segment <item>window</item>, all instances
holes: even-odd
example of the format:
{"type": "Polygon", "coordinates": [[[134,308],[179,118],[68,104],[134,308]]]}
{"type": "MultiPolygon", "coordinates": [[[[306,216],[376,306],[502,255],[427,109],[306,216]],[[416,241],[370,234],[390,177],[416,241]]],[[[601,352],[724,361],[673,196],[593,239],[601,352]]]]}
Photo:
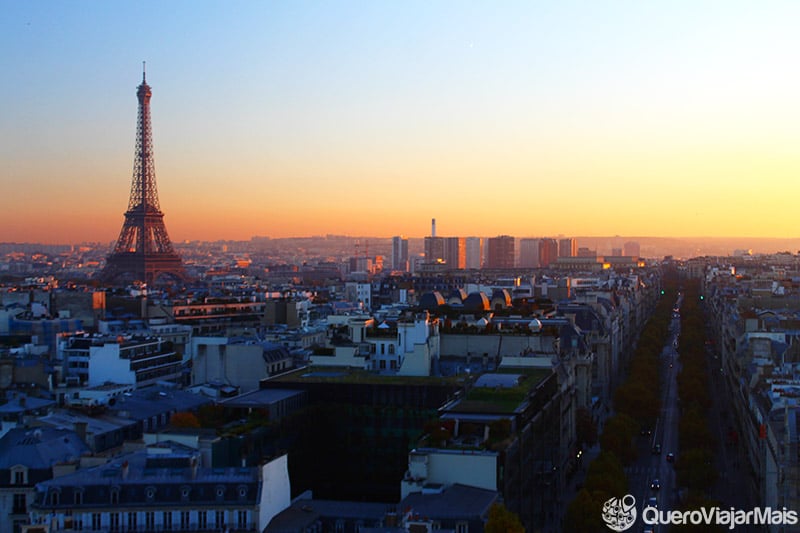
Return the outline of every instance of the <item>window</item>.
{"type": "Polygon", "coordinates": [[[11,468],[11,478],[10,483],[14,485],[23,485],[27,483],[27,469],[22,466],[16,466],[11,468]]]}
{"type": "Polygon", "coordinates": [[[112,487],[110,493],[110,501],[112,505],[118,505],[119,503],[119,491],[120,491],[119,487],[112,487]]]}
{"type": "Polygon", "coordinates": [[[390,344],[389,347],[388,352],[390,355],[394,355],[395,351],[395,347],[394,344],[390,344]]]}
{"type": "Polygon", "coordinates": [[[127,518],[128,529],[131,530],[135,530],[137,526],[137,513],[135,512],[129,512],[127,518]]]}
{"type": "Polygon", "coordinates": [[[94,531],[99,531],[101,528],[101,517],[100,513],[92,513],[91,518],[91,529],[94,531]]]}
{"type": "Polygon", "coordinates": [[[13,494],[13,503],[12,514],[23,514],[27,513],[26,495],[24,493],[20,494],[13,494]]]}
{"type": "Polygon", "coordinates": [[[155,513],[152,511],[149,511],[145,512],[145,526],[147,530],[153,530],[155,527],[155,513]]]}
{"type": "Polygon", "coordinates": [[[83,491],[79,489],[73,493],[73,497],[74,505],[79,506],[77,505],[82,505],[83,501],[83,491]]]}
{"type": "Polygon", "coordinates": [[[220,485],[216,487],[215,492],[215,493],[217,500],[220,500],[224,499],[225,493],[225,487],[220,485]]]}
{"type": "Polygon", "coordinates": [[[455,529],[456,533],[468,533],[468,523],[466,522],[458,522],[456,523],[456,527],[455,529]]]}
{"type": "Polygon", "coordinates": [[[198,523],[198,528],[201,529],[206,529],[207,527],[207,512],[205,511],[198,511],[197,517],[198,523]]]}
{"type": "Polygon", "coordinates": [[[238,510],[240,511],[237,511],[237,527],[240,529],[246,529],[247,527],[247,511],[242,510],[238,510]]]}
{"type": "Polygon", "coordinates": [[[120,520],[119,513],[114,512],[109,514],[109,527],[110,531],[120,531],[120,520]]]}
{"type": "Polygon", "coordinates": [[[190,492],[190,488],[188,486],[185,486],[181,487],[181,499],[184,501],[188,501],[190,492]]]}
{"type": "Polygon", "coordinates": [[[225,512],[218,509],[215,513],[215,527],[219,529],[220,529],[224,528],[225,524],[225,522],[224,518],[225,512]]]}
{"type": "Polygon", "coordinates": [[[164,511],[163,513],[162,522],[162,526],[164,530],[171,530],[172,528],[172,512],[170,511],[164,511]]]}
{"type": "Polygon", "coordinates": [[[181,511],[180,514],[180,527],[184,530],[189,529],[189,511],[181,511]]]}
{"type": "Polygon", "coordinates": [[[50,505],[53,506],[58,506],[60,501],[60,494],[58,490],[52,489],[49,495],[50,497],[50,505]]]}
{"type": "Polygon", "coordinates": [[[155,487],[151,486],[147,486],[145,490],[145,494],[146,498],[148,501],[152,501],[154,499],[156,491],[155,487]]]}

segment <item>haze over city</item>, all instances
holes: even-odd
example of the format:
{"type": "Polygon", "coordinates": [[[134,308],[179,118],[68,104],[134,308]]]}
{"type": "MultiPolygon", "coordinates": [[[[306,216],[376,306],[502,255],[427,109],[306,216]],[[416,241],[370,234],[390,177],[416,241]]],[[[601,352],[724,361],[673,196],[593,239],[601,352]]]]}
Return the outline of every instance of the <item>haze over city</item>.
{"type": "Polygon", "coordinates": [[[800,76],[794,66],[800,47],[795,28],[800,6],[794,2],[744,3],[507,2],[502,4],[454,2],[25,2],[5,2],[0,37],[4,53],[0,132],[0,241],[59,243],[115,240],[130,193],[137,102],[135,91],[142,78],[142,60],[152,89],[153,136],[158,193],[173,241],[331,234],[420,237],[429,233],[431,216],[437,218],[441,235],[636,235],[658,237],[794,237],[800,161],[796,147],[800,129],[800,76]]]}

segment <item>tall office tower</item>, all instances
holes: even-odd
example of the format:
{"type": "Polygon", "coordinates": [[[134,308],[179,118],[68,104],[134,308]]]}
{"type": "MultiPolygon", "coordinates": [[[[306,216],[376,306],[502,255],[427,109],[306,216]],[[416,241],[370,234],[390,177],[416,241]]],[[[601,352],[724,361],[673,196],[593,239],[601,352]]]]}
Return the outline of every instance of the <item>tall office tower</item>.
{"type": "Polygon", "coordinates": [[[182,280],[188,278],[180,257],[174,250],[163,220],[164,215],[159,206],[154,163],[150,108],[151,88],[147,85],[144,70],[143,79],[137,90],[137,97],[139,102],[134,167],[129,204],[121,231],[113,251],[107,258],[105,267],[101,274],[101,279],[107,282],[127,280],[139,280],[151,285],[163,275],[182,280]]]}
{"type": "Polygon", "coordinates": [[[401,236],[394,236],[392,239],[392,259],[391,268],[395,271],[402,271],[406,272],[409,270],[408,239],[401,236]]]}
{"type": "Polygon", "coordinates": [[[461,237],[447,237],[445,238],[444,260],[449,267],[455,269],[462,269],[466,268],[465,238],[461,237]]]}
{"type": "Polygon", "coordinates": [[[515,240],[513,236],[503,235],[487,239],[487,255],[486,264],[487,268],[513,268],[515,255],[515,240]]]}
{"type": "Polygon", "coordinates": [[[539,261],[540,267],[547,268],[550,264],[555,262],[558,256],[558,242],[552,238],[541,238],[539,244],[539,261]]]}
{"type": "Polygon", "coordinates": [[[558,257],[575,257],[577,254],[577,243],[576,239],[572,238],[563,238],[558,241],[558,257]]]}
{"type": "Polygon", "coordinates": [[[483,245],[483,240],[479,237],[465,237],[465,268],[470,269],[479,269],[482,267],[483,245]]]}
{"type": "Polygon", "coordinates": [[[629,241],[624,244],[624,255],[628,257],[640,257],[641,252],[639,243],[634,241],[629,241]]]}
{"type": "Polygon", "coordinates": [[[432,237],[436,237],[436,219],[434,218],[432,218],[431,223],[431,235],[432,237]]]}
{"type": "Polygon", "coordinates": [[[424,238],[424,244],[425,262],[430,263],[443,262],[445,257],[445,239],[441,237],[430,236],[424,238]]]}
{"type": "Polygon", "coordinates": [[[540,239],[536,238],[522,238],[520,241],[520,247],[519,266],[523,268],[539,268],[539,247],[540,239]]]}

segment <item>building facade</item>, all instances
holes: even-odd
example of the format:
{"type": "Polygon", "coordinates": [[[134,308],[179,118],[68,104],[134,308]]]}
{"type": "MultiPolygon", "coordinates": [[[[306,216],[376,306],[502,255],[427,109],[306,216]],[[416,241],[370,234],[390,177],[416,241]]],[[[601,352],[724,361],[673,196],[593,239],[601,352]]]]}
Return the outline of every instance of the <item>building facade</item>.
{"type": "Polygon", "coordinates": [[[515,264],[515,241],[514,237],[506,235],[494,237],[487,239],[487,256],[486,267],[492,269],[504,269],[514,268],[515,264]]]}

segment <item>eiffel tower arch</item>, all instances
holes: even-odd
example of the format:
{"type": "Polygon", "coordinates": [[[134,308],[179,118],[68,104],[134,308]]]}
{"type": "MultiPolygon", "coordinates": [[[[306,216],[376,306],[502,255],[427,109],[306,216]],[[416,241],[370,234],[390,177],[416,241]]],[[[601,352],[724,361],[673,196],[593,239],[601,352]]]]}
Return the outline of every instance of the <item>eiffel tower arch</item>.
{"type": "Polygon", "coordinates": [[[107,257],[105,266],[100,277],[104,282],[139,281],[152,285],[162,278],[184,281],[189,280],[181,258],[175,251],[167,232],[157,194],[150,113],[151,88],[146,82],[144,70],[142,82],[137,88],[138,108],[136,147],[130,198],[123,225],[112,253],[107,257]]]}

